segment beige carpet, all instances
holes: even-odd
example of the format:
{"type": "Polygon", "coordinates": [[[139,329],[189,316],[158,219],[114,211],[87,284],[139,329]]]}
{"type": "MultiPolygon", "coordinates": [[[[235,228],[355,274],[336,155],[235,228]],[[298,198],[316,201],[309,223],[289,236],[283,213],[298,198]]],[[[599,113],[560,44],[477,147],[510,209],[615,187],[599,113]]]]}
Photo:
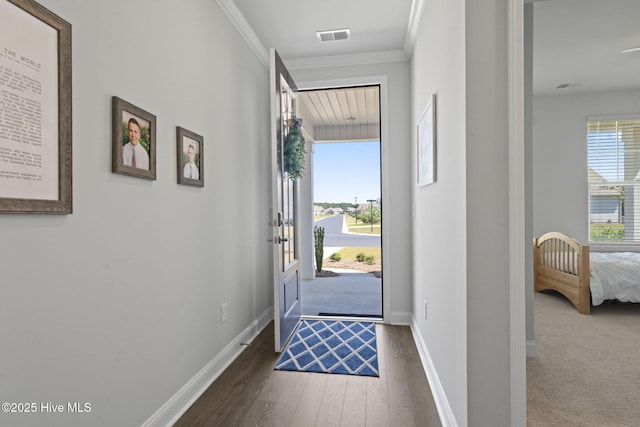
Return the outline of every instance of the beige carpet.
{"type": "Polygon", "coordinates": [[[569,301],[557,293],[535,293],[534,307],[536,335],[539,357],[527,360],[527,426],[599,426],[640,426],[640,304],[606,303],[592,309],[592,315],[581,315],[569,301]]]}

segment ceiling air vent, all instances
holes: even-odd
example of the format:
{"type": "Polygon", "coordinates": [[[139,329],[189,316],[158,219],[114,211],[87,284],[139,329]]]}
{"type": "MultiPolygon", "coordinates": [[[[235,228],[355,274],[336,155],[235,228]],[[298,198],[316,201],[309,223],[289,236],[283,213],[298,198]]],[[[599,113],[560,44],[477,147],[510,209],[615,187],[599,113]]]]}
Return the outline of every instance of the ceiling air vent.
{"type": "Polygon", "coordinates": [[[316,34],[319,40],[322,42],[346,40],[350,38],[350,29],[338,29],[340,30],[317,31],[316,34]]]}
{"type": "Polygon", "coordinates": [[[580,85],[581,84],[564,83],[556,86],[556,89],[562,89],[579,87],[580,85]]]}

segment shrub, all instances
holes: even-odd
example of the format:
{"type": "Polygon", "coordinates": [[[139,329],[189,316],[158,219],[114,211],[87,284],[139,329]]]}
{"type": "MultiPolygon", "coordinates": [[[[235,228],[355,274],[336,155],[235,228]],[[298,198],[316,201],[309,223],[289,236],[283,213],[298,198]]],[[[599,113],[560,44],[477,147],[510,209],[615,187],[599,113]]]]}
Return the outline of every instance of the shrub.
{"type": "Polygon", "coordinates": [[[359,262],[364,262],[366,257],[365,253],[361,252],[356,255],[355,260],[359,262]]]}
{"type": "Polygon", "coordinates": [[[339,261],[343,258],[342,257],[338,252],[334,252],[329,258],[334,261],[339,261]]]}
{"type": "Polygon", "coordinates": [[[369,224],[371,223],[375,224],[380,223],[381,219],[381,213],[379,209],[373,209],[373,211],[361,214],[360,219],[361,219],[363,223],[369,224]]]}
{"type": "Polygon", "coordinates": [[[323,243],[325,231],[324,232],[324,227],[316,226],[314,228],[315,247],[315,251],[316,269],[318,273],[322,270],[323,260],[323,243]]]}
{"type": "Polygon", "coordinates": [[[366,264],[371,265],[375,264],[376,259],[375,258],[373,255],[369,255],[365,257],[364,260],[366,264]]]}

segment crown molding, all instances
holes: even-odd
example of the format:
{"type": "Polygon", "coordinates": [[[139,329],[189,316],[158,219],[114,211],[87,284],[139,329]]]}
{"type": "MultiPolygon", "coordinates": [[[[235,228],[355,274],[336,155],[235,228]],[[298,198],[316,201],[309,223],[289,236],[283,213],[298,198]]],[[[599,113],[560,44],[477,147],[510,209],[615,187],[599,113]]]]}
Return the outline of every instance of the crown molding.
{"type": "Polygon", "coordinates": [[[217,0],[217,2],[230,20],[238,30],[258,58],[267,70],[269,68],[269,53],[236,4],[234,0],[217,0]]]}
{"type": "Polygon", "coordinates": [[[289,70],[309,69],[329,67],[360,65],[374,64],[379,63],[402,62],[409,61],[409,56],[401,49],[395,50],[361,53],[300,58],[282,59],[289,70]]]}
{"type": "Polygon", "coordinates": [[[404,46],[404,50],[407,56],[411,57],[415,43],[420,20],[424,4],[424,0],[413,0],[412,3],[411,9],[404,46]]]}

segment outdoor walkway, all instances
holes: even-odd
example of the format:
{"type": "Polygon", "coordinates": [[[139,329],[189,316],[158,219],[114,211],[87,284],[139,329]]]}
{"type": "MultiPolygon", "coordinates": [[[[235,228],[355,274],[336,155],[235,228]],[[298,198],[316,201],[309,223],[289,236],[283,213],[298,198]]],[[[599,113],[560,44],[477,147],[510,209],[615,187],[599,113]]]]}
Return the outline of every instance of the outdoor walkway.
{"type": "Polygon", "coordinates": [[[382,317],[382,291],[381,287],[382,279],[377,278],[371,274],[348,270],[335,270],[341,274],[335,277],[325,277],[302,281],[302,315],[316,316],[321,313],[350,315],[354,317],[361,315],[382,317]]]}

